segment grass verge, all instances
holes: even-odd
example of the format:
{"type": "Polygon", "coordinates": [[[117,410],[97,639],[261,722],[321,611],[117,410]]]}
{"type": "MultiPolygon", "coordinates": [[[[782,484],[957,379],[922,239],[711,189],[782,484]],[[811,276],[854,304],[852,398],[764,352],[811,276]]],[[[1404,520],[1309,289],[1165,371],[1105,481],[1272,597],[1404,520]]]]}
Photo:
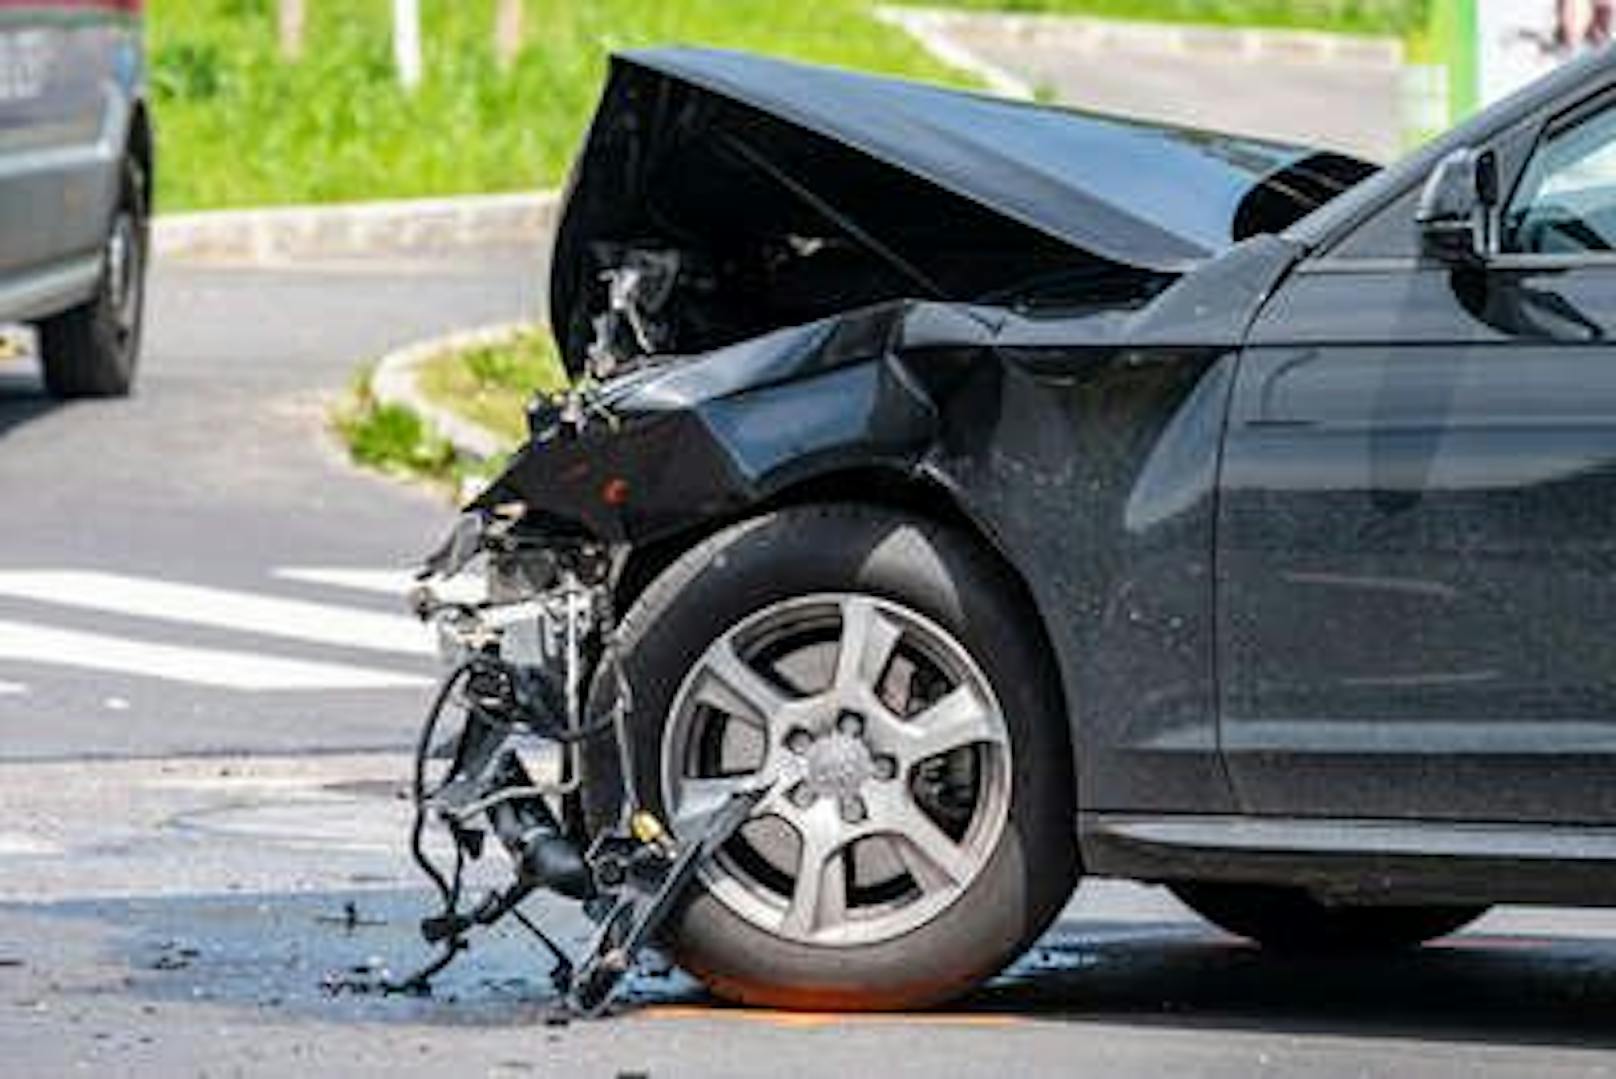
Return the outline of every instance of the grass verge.
{"type": "Polygon", "coordinates": [[[373,366],[368,365],[356,375],[346,395],[330,409],[329,418],[332,429],[347,448],[351,460],[358,465],[398,478],[426,483],[457,496],[467,480],[485,469],[484,463],[465,460],[446,439],[438,435],[426,419],[405,406],[378,401],[371,389],[373,366]]]}
{"type": "Polygon", "coordinates": [[[423,364],[417,374],[417,386],[430,401],[490,431],[510,446],[518,445],[526,433],[526,405],[536,392],[556,392],[566,387],[566,376],[547,330],[536,327],[522,333],[508,343],[444,354],[423,364]]]}
{"type": "Polygon", "coordinates": [[[274,0],[170,0],[154,5],[149,20],[152,85],[164,155],[158,175],[160,204],[167,210],[527,189],[558,184],[591,114],[612,50],[656,43],[701,43],[925,78],[960,80],[905,36],[878,22],[862,0],[525,0],[526,43],[508,72],[493,59],[494,0],[461,0],[423,4],[426,79],[413,95],[398,88],[391,59],[390,0],[310,0],[302,60],[286,63],[277,56],[274,0]]]}
{"type": "Polygon", "coordinates": [[[566,376],[547,331],[537,326],[504,343],[444,353],[428,360],[416,369],[417,387],[430,402],[496,434],[507,449],[486,460],[463,455],[420,414],[396,403],[378,401],[371,388],[372,366],[364,367],[355,377],[348,393],[331,411],[331,424],[356,464],[387,474],[440,487],[453,496],[502,472],[509,455],[524,439],[526,405],[536,392],[554,392],[566,387],[566,376]]]}
{"type": "MultiPolygon", "coordinates": [[[[525,0],[526,42],[509,71],[494,62],[494,0],[424,3],[425,81],[413,94],[397,86],[390,52],[390,0],[311,0],[302,59],[290,63],[277,56],[274,0],[170,0],[154,5],[149,18],[151,80],[164,158],[158,176],[160,205],[169,210],[518,190],[558,184],[596,103],[610,51],[653,44],[690,43],[752,50],[804,60],[948,82],[969,81],[937,61],[904,34],[874,19],[870,0],[525,0]]],[[[1125,18],[1404,34],[1423,23],[1427,0],[922,0],[935,6],[1076,13],[1125,18]]]]}

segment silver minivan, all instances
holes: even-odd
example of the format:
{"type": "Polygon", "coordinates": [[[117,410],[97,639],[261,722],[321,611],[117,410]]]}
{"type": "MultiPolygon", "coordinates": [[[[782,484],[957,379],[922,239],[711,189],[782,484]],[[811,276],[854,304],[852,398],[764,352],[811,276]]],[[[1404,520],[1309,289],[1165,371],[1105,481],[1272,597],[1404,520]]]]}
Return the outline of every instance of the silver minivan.
{"type": "Polygon", "coordinates": [[[141,0],[0,0],[0,323],[32,323],[37,330],[45,385],[57,397],[122,396],[132,389],[140,344],[154,159],[152,132],[147,107],[141,0]]]}

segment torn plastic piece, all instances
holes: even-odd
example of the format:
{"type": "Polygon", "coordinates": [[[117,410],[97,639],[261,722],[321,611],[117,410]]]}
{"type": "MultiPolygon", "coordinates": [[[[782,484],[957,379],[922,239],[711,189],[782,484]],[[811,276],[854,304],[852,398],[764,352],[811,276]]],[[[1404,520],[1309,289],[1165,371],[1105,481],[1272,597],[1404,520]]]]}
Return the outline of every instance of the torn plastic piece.
{"type": "Polygon", "coordinates": [[[569,994],[569,1004],[584,1016],[598,1016],[610,1005],[642,949],[650,942],[696,877],[699,866],[733,836],[767,792],[767,786],[733,793],[723,806],[708,817],[697,840],[687,840],[683,847],[673,844],[657,820],[642,811],[633,815],[635,838],[608,836],[596,845],[591,861],[623,857],[621,891],[601,923],[588,957],[575,978],[569,994]],[[665,863],[653,876],[642,872],[647,859],[665,863]]]}

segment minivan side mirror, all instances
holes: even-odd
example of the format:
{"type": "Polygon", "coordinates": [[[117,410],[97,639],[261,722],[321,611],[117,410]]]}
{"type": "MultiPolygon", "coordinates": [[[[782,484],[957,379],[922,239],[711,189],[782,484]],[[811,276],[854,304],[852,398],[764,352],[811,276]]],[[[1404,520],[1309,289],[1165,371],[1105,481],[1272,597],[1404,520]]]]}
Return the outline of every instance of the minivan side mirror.
{"type": "Polygon", "coordinates": [[[1492,251],[1493,210],[1498,200],[1498,177],[1496,156],[1489,150],[1459,149],[1444,157],[1432,171],[1421,194],[1416,214],[1423,255],[1447,263],[1477,265],[1485,262],[1492,251]]]}

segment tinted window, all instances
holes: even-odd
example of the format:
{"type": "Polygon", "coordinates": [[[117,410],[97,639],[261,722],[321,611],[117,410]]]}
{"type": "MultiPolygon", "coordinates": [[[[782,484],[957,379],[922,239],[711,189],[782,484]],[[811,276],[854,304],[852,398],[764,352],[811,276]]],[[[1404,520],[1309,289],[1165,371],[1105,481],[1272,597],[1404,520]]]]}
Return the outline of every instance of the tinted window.
{"type": "Polygon", "coordinates": [[[1502,250],[1513,253],[1550,254],[1616,253],[1616,109],[1608,108],[1550,135],[1534,154],[1504,216],[1500,240],[1502,250]]]}

